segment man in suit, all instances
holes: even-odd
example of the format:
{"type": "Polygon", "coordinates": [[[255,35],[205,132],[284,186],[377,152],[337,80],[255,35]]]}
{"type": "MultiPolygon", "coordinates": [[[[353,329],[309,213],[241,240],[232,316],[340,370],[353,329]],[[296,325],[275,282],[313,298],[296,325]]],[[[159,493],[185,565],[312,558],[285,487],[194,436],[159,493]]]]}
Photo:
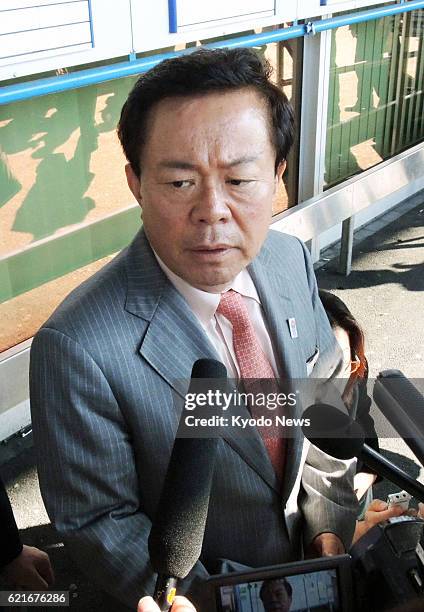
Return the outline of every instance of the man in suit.
{"type": "MultiPolygon", "coordinates": [[[[118,132],[127,160],[127,182],[142,210],[143,227],[130,245],[102,270],[70,294],[35,337],[32,347],[30,380],[33,422],[42,494],[49,514],[81,567],[121,601],[134,608],[140,595],[153,593],[155,578],[149,563],[147,540],[161,490],[181,412],[174,397],[184,397],[193,364],[199,358],[220,359],[234,378],[265,377],[304,378],[311,373],[328,377],[339,363],[335,340],[320,302],[310,258],[304,245],[296,238],[269,230],[273,200],[293,137],[293,116],[285,95],[269,81],[267,68],[252,51],[242,50],[199,51],[164,62],[140,78],[123,107],[118,132]]],[[[343,552],[350,542],[355,524],[356,505],[352,484],[352,465],[334,460],[306,443],[298,429],[272,449],[257,430],[251,438],[229,431],[220,439],[202,556],[179,589],[198,603],[202,580],[212,571],[238,563],[256,567],[300,558],[302,545],[319,555],[343,552]]]]}

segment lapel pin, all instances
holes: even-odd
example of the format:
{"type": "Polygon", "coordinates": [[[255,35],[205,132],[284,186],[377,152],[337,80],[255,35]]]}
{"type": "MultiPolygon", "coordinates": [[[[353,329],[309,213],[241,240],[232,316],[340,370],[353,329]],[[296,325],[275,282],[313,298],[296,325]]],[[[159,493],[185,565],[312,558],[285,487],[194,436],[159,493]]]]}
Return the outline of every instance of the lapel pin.
{"type": "Polygon", "coordinates": [[[298,338],[298,333],[297,329],[296,320],[295,318],[290,318],[289,317],[288,322],[291,338],[293,339],[298,338]]]}

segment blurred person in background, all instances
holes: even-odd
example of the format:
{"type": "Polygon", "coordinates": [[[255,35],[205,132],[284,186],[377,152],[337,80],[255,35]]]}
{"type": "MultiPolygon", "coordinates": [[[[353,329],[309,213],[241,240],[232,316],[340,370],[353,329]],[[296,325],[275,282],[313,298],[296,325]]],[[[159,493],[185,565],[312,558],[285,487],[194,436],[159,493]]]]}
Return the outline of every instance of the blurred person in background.
{"type": "MultiPolygon", "coordinates": [[[[342,394],[342,398],[352,416],[361,426],[366,437],[365,443],[375,450],[379,451],[378,439],[373,420],[370,414],[372,400],[367,393],[368,363],[365,354],[365,338],[361,327],[346,305],[339,297],[325,290],[319,290],[319,295],[336,338],[343,352],[343,367],[339,377],[346,379],[346,385],[342,394]]],[[[366,509],[372,500],[372,485],[381,478],[363,463],[358,461],[357,470],[354,480],[354,486],[360,506],[359,517],[363,519],[366,509]]]]}
{"type": "Polygon", "coordinates": [[[259,596],[263,604],[265,612],[289,612],[291,607],[293,591],[291,584],[284,578],[278,578],[274,579],[268,579],[264,581],[260,589],[259,596]]]}
{"type": "Polygon", "coordinates": [[[54,583],[54,576],[48,554],[34,547],[23,545],[20,539],[19,533],[10,503],[3,483],[0,478],[0,580],[5,581],[11,588],[25,588],[33,590],[46,590],[54,583]]]}
{"type": "MultiPolygon", "coordinates": [[[[343,367],[339,377],[346,379],[346,385],[342,394],[343,400],[349,410],[350,414],[362,427],[366,437],[365,443],[379,452],[378,438],[370,412],[372,401],[367,393],[368,363],[365,354],[365,337],[361,327],[346,305],[339,297],[325,290],[319,290],[319,295],[336,338],[343,352],[343,367]]],[[[359,503],[358,519],[353,539],[353,544],[370,529],[379,523],[405,513],[399,506],[390,506],[384,501],[377,499],[373,500],[372,491],[372,485],[382,479],[363,463],[358,462],[357,472],[354,478],[354,487],[359,503]]]]}

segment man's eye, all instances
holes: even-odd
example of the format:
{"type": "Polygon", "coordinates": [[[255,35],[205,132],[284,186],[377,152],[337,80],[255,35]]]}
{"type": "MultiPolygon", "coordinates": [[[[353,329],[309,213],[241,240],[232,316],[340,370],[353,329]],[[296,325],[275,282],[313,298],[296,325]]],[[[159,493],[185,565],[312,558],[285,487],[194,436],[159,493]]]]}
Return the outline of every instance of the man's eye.
{"type": "Polygon", "coordinates": [[[231,185],[238,186],[249,183],[252,181],[240,179],[229,179],[228,181],[231,185]]]}
{"type": "Polygon", "coordinates": [[[188,180],[180,180],[176,181],[172,181],[170,184],[177,189],[190,186],[192,183],[192,181],[188,180]]]}

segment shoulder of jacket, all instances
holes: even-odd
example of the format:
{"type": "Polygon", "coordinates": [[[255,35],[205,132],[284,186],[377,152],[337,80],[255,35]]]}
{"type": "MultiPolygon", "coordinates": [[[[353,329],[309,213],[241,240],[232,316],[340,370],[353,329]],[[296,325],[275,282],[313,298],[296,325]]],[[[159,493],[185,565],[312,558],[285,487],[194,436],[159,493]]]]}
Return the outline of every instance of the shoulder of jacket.
{"type": "Polygon", "coordinates": [[[125,249],[100,269],[70,292],[58,306],[43,325],[42,328],[47,327],[55,329],[73,337],[75,329],[85,321],[96,316],[96,309],[112,306],[124,305],[126,292],[125,249]]]}
{"type": "Polygon", "coordinates": [[[282,249],[291,251],[295,250],[301,252],[303,243],[298,237],[276,230],[270,229],[268,232],[267,238],[265,243],[268,248],[272,250],[277,249],[275,250],[281,251],[282,249]]]}

